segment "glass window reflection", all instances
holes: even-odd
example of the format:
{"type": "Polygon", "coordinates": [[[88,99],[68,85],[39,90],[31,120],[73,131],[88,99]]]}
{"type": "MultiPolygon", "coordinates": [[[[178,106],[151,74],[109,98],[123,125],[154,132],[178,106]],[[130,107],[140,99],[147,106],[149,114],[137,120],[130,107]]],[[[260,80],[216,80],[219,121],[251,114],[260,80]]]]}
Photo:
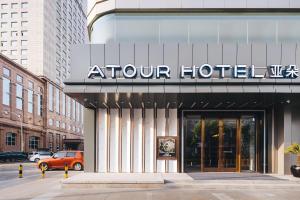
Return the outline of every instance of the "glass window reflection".
{"type": "Polygon", "coordinates": [[[216,13],[202,14],[178,13],[166,14],[168,13],[155,14],[145,13],[141,14],[123,13],[117,13],[104,16],[96,20],[92,26],[91,33],[91,43],[98,43],[119,42],[150,42],[154,43],[179,42],[196,43],[194,42],[209,43],[235,43],[272,42],[276,43],[287,42],[300,42],[300,15],[296,14],[278,13],[274,14],[262,13],[239,13],[235,14],[229,13],[216,13]]]}

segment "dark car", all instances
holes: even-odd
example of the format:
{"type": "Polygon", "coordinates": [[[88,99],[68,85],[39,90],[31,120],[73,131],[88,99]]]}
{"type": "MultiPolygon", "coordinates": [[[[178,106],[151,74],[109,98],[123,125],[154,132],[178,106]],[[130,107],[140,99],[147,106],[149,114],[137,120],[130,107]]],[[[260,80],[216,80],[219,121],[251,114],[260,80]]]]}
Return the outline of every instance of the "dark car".
{"type": "Polygon", "coordinates": [[[1,152],[0,155],[0,161],[4,162],[8,162],[23,161],[27,160],[28,155],[26,153],[22,152],[1,152]]]}

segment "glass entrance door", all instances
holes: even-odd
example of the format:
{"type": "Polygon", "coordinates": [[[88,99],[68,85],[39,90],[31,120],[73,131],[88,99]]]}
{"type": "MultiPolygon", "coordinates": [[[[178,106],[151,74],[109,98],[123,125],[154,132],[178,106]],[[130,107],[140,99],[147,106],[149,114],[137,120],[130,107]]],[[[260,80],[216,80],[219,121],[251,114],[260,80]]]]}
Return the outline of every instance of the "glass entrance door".
{"type": "Polygon", "coordinates": [[[205,122],[205,127],[203,132],[204,150],[203,154],[204,164],[202,171],[237,171],[237,146],[238,146],[237,142],[238,130],[237,125],[238,119],[217,119],[209,118],[204,120],[205,122]]]}
{"type": "Polygon", "coordinates": [[[236,113],[232,114],[225,113],[206,113],[192,114],[185,116],[184,125],[184,170],[187,172],[230,172],[253,171],[260,171],[257,164],[261,157],[257,148],[259,145],[260,137],[259,133],[261,132],[259,127],[262,122],[259,115],[251,114],[248,115],[236,113]]]}

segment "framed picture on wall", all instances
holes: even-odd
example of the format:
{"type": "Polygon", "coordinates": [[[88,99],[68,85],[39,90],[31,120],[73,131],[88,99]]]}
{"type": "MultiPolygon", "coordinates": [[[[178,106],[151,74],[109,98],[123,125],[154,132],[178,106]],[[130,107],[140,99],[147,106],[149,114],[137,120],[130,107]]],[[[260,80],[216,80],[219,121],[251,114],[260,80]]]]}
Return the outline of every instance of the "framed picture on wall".
{"type": "Polygon", "coordinates": [[[157,159],[160,160],[177,160],[178,146],[178,137],[166,136],[158,136],[157,139],[157,159]]]}

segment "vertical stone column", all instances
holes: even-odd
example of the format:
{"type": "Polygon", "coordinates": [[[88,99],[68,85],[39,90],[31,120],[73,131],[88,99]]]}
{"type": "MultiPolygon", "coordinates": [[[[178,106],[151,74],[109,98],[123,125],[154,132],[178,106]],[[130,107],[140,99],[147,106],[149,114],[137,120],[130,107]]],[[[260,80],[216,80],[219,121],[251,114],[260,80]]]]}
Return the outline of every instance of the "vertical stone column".
{"type": "MultiPolygon", "coordinates": [[[[166,124],[165,113],[165,109],[158,109],[157,112],[157,136],[166,136],[166,124]]],[[[162,173],[166,172],[166,161],[164,160],[157,160],[157,172],[161,172],[162,173]]]]}
{"type": "MultiPolygon", "coordinates": [[[[178,131],[178,126],[177,113],[177,109],[170,109],[169,112],[169,136],[179,136],[178,131]]],[[[168,163],[168,172],[173,173],[178,172],[178,163],[177,165],[178,160],[169,160],[168,163]]],[[[179,145],[179,142],[177,142],[177,145],[179,145]]],[[[179,148],[175,149],[178,150],[179,150],[179,148]]],[[[176,153],[179,155],[179,152],[176,153]]],[[[179,141],[179,138],[178,139],[179,141]]]]}
{"type": "Polygon", "coordinates": [[[84,145],[84,155],[85,153],[84,162],[84,171],[87,172],[95,172],[96,170],[96,162],[95,164],[96,158],[96,148],[95,143],[96,139],[95,128],[95,111],[91,109],[85,108],[84,109],[84,134],[85,138],[84,145]]]}
{"type": "Polygon", "coordinates": [[[143,160],[142,150],[143,146],[142,141],[143,141],[142,130],[142,109],[134,109],[134,124],[133,129],[134,127],[133,134],[133,171],[134,173],[138,173],[142,172],[142,164],[143,160]]]}
{"type": "Polygon", "coordinates": [[[119,113],[118,109],[110,109],[110,134],[109,132],[110,144],[109,143],[110,150],[109,148],[110,153],[109,160],[110,172],[119,172],[119,113]]]}
{"type": "Polygon", "coordinates": [[[130,113],[130,109],[123,109],[122,114],[122,125],[121,129],[122,129],[122,151],[121,149],[122,155],[121,154],[122,158],[121,160],[122,162],[122,172],[130,173],[131,155],[130,153],[131,141],[131,128],[130,113]]]}
{"type": "Polygon", "coordinates": [[[144,138],[145,145],[144,143],[145,149],[145,172],[154,172],[154,162],[153,164],[154,156],[154,109],[146,109],[145,118],[146,123],[145,124],[145,140],[144,138]]]}
{"type": "Polygon", "coordinates": [[[98,109],[97,114],[97,131],[98,145],[97,150],[98,148],[98,172],[99,172],[103,173],[108,172],[108,126],[107,128],[108,122],[108,114],[107,109],[98,109]]]}
{"type": "Polygon", "coordinates": [[[292,128],[292,114],[291,107],[287,106],[283,107],[281,113],[280,110],[276,113],[277,117],[277,123],[276,121],[277,129],[277,168],[278,174],[290,174],[291,159],[290,155],[284,153],[286,147],[287,147],[291,144],[292,128]]]}

